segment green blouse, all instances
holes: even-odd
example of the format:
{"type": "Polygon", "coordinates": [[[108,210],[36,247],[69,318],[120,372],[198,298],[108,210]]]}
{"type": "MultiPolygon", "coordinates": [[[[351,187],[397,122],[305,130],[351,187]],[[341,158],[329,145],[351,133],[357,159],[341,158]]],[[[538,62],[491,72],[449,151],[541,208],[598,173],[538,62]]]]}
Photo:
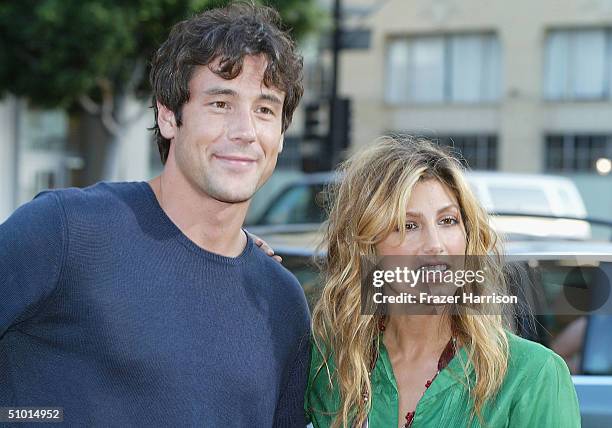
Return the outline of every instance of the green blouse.
{"type": "MultiPolygon", "coordinates": [[[[418,403],[412,425],[413,428],[430,427],[552,427],[559,428],[580,427],[580,417],[577,397],[567,366],[561,357],[543,346],[508,333],[510,355],[506,377],[494,400],[489,400],[482,409],[483,426],[477,417],[470,418],[473,402],[465,386],[465,375],[464,368],[467,364],[466,350],[462,347],[445,369],[440,372],[418,403]]],[[[372,408],[368,418],[369,428],[398,428],[398,389],[389,357],[381,339],[380,344],[380,355],[372,373],[372,408]]],[[[305,399],[305,412],[315,428],[326,428],[331,426],[333,414],[339,407],[338,390],[334,387],[330,388],[328,374],[325,368],[318,370],[323,357],[313,345],[308,386],[305,399]]],[[[474,371],[471,367],[466,370],[474,380],[474,371]]],[[[333,376],[333,362],[329,362],[330,370],[333,376]]]]}

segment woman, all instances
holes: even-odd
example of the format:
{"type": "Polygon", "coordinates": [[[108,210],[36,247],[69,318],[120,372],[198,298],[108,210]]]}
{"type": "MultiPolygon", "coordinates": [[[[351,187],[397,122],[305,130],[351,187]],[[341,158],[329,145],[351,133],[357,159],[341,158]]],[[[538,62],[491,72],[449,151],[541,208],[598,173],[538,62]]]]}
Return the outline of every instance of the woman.
{"type": "Polygon", "coordinates": [[[386,138],[354,156],[341,167],[342,181],[332,192],[332,204],[324,242],[328,250],[323,267],[325,286],[313,313],[313,347],[305,409],[315,428],[368,426],[372,428],[449,426],[528,427],[578,427],[580,423],[577,399],[567,367],[561,358],[541,345],[522,339],[511,333],[507,307],[489,302],[478,311],[468,305],[425,306],[425,313],[404,312],[397,306],[387,305],[385,312],[374,315],[362,315],[362,272],[366,260],[393,255],[436,262],[443,257],[470,257],[486,274],[485,287],[471,282],[460,291],[474,294],[503,293],[505,289],[501,268],[500,243],[489,225],[487,214],[479,205],[464,178],[460,164],[451,156],[427,141],[386,138]]]}

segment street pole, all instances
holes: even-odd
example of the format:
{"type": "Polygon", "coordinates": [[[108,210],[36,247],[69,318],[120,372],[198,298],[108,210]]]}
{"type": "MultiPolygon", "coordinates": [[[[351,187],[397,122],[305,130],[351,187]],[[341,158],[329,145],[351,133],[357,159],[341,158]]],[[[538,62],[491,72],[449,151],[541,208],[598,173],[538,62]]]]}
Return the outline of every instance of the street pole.
{"type": "Polygon", "coordinates": [[[339,55],[341,48],[341,0],[334,0],[333,21],[332,54],[332,75],[330,99],[330,123],[328,147],[328,162],[330,162],[330,169],[334,168],[340,160],[340,128],[337,115],[338,103],[338,85],[339,63],[339,55]]]}

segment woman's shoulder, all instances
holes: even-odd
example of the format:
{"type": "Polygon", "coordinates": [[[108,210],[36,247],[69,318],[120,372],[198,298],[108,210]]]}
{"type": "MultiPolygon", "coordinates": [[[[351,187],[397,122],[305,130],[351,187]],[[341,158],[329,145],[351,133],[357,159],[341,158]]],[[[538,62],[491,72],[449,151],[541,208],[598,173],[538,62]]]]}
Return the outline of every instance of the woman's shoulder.
{"type": "Polygon", "coordinates": [[[511,332],[507,331],[506,334],[508,341],[510,354],[510,358],[526,362],[528,361],[541,362],[556,354],[548,348],[538,343],[521,337],[511,332]]]}
{"type": "Polygon", "coordinates": [[[577,397],[570,373],[564,360],[551,350],[535,342],[507,333],[510,351],[508,369],[504,383],[497,396],[496,406],[503,407],[504,400],[508,406],[510,426],[551,426],[567,428],[580,427],[580,415],[577,397]]]}
{"type": "Polygon", "coordinates": [[[311,337],[310,347],[311,351],[309,374],[309,384],[311,385],[325,380],[328,384],[331,383],[332,374],[334,373],[335,367],[333,357],[333,352],[330,352],[322,342],[311,337]]]}
{"type": "Polygon", "coordinates": [[[525,379],[535,379],[540,378],[547,373],[552,376],[558,376],[569,377],[569,371],[565,362],[558,354],[546,347],[540,344],[518,336],[511,332],[507,332],[509,348],[508,370],[507,375],[513,377],[514,376],[525,379]]]}

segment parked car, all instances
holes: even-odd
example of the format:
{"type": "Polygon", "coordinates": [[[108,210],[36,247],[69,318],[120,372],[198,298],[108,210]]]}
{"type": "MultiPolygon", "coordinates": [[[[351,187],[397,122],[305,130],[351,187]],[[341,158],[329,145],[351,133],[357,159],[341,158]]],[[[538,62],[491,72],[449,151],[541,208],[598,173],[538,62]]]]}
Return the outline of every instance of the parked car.
{"type": "MultiPolygon", "coordinates": [[[[578,342],[576,355],[562,355],[572,369],[572,377],[578,396],[583,427],[612,427],[612,298],[609,293],[612,280],[612,242],[559,238],[543,240],[523,235],[514,235],[506,244],[505,254],[521,274],[512,278],[515,287],[520,287],[517,295],[537,313],[534,324],[529,317],[516,316],[515,324],[520,335],[554,349],[558,346],[559,338],[576,324],[584,325],[573,339],[578,342]],[[568,301],[564,293],[563,286],[591,290],[597,288],[608,293],[604,306],[591,314],[575,313],[558,307],[568,301]],[[534,295],[533,290],[544,291],[539,295],[534,295]]],[[[260,226],[254,229],[283,259],[283,265],[295,274],[303,287],[311,308],[316,303],[322,288],[322,280],[314,260],[324,255],[325,249],[319,246],[321,238],[321,225],[316,223],[309,224],[260,226]]],[[[612,228],[611,221],[603,223],[612,228]]]]}
{"type": "MultiPolygon", "coordinates": [[[[574,183],[565,177],[547,175],[502,173],[494,172],[468,172],[466,176],[473,190],[483,206],[492,214],[498,213],[506,215],[492,217],[492,226],[504,234],[522,235],[536,237],[552,237],[575,239],[587,239],[591,237],[591,228],[588,222],[582,220],[587,215],[584,203],[574,183]]],[[[326,217],[324,207],[324,190],[337,177],[332,172],[325,172],[306,175],[289,184],[272,199],[258,217],[251,222],[248,226],[299,224],[320,224],[326,217]]]]}
{"type": "Polygon", "coordinates": [[[495,172],[468,172],[467,178],[472,188],[482,205],[491,213],[505,213],[505,215],[492,217],[492,225],[498,230],[506,234],[517,234],[541,237],[555,236],[564,238],[587,239],[591,237],[591,229],[588,222],[576,220],[570,218],[585,218],[587,214],[583,200],[574,183],[568,178],[553,175],[501,173],[495,172]],[[546,216],[557,217],[556,219],[507,215],[510,213],[542,215],[546,216]]]}

